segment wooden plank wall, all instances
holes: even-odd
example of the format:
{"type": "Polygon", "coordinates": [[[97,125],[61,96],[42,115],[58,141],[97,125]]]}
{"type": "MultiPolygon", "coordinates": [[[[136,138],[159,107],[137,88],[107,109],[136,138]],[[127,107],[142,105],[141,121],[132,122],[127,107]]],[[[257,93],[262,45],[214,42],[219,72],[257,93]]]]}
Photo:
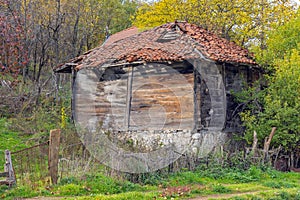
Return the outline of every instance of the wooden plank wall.
{"type": "Polygon", "coordinates": [[[246,86],[245,84],[251,85],[253,83],[258,80],[261,74],[260,75],[260,70],[255,68],[250,68],[249,66],[245,66],[228,64],[225,64],[221,66],[218,67],[223,70],[223,77],[227,94],[226,96],[227,100],[227,111],[226,122],[224,131],[227,132],[240,132],[244,131],[244,126],[243,128],[242,123],[239,116],[239,112],[241,112],[243,107],[239,106],[239,102],[236,102],[235,98],[231,91],[235,91],[236,92],[240,91],[246,86]]]}
{"type": "Polygon", "coordinates": [[[75,111],[75,120],[84,126],[89,123],[89,119],[94,118],[93,120],[97,122],[96,126],[106,129],[112,127],[117,130],[124,130],[124,124],[126,105],[127,83],[127,79],[128,75],[126,73],[118,79],[110,77],[106,73],[102,74],[108,79],[100,81],[101,77],[98,77],[96,73],[91,70],[86,70],[77,74],[76,86],[74,90],[75,94],[75,107],[73,108],[75,111]]]}
{"type": "Polygon", "coordinates": [[[105,129],[111,128],[115,130],[164,130],[169,129],[174,130],[189,129],[193,129],[194,123],[194,94],[193,90],[194,80],[194,73],[180,73],[176,70],[168,66],[156,64],[157,65],[149,65],[124,68],[122,74],[116,75],[120,70],[112,71],[110,70],[109,74],[104,72],[101,78],[91,72],[86,72],[81,74],[77,74],[77,80],[75,100],[75,110],[77,114],[77,119],[83,120],[88,124],[88,118],[96,116],[98,125],[105,129]],[[133,74],[130,70],[133,69],[133,74]]]}
{"type": "MultiPolygon", "coordinates": [[[[93,117],[100,127],[106,129],[111,129],[123,131],[130,130],[174,130],[187,129],[191,130],[200,129],[207,126],[207,121],[206,119],[210,117],[208,113],[211,108],[211,95],[218,94],[218,91],[209,91],[203,77],[195,69],[196,74],[192,71],[186,70],[187,66],[183,63],[171,67],[163,64],[150,64],[131,67],[120,67],[102,68],[97,72],[90,70],[85,72],[79,71],[76,78],[74,102],[75,102],[75,116],[84,124],[88,124],[91,117],[93,117]]],[[[259,77],[259,73],[255,71],[251,72],[247,67],[228,65],[223,65],[218,67],[222,73],[226,91],[237,91],[241,90],[243,81],[251,82],[259,77]]],[[[238,130],[239,119],[236,123],[232,117],[232,112],[236,106],[231,95],[227,93],[227,106],[226,129],[238,130]]],[[[217,72],[213,71],[209,74],[207,71],[205,78],[210,78],[212,84],[216,73],[217,72]]],[[[200,66],[204,69],[211,70],[210,66],[204,66],[202,61],[200,66]]],[[[197,70],[201,71],[201,67],[197,70]]]]}
{"type": "Polygon", "coordinates": [[[127,87],[127,81],[128,75],[124,75],[122,79],[111,81],[98,82],[97,87],[96,110],[96,114],[98,117],[99,121],[101,121],[103,125],[102,128],[113,128],[116,130],[124,130],[126,127],[126,114],[125,116],[126,110],[127,87]]]}
{"type": "Polygon", "coordinates": [[[168,66],[160,65],[149,65],[145,66],[139,66],[134,68],[132,91],[132,98],[130,114],[130,129],[151,130],[156,130],[193,129],[194,121],[194,95],[193,91],[194,77],[193,73],[182,74],[168,66]]]}
{"type": "Polygon", "coordinates": [[[95,116],[95,111],[94,113],[95,107],[94,102],[95,96],[94,91],[96,87],[96,84],[98,80],[96,74],[94,73],[90,70],[82,70],[77,73],[76,78],[73,89],[73,106],[72,111],[73,109],[74,120],[78,123],[83,126],[88,123],[90,116],[95,116]]]}

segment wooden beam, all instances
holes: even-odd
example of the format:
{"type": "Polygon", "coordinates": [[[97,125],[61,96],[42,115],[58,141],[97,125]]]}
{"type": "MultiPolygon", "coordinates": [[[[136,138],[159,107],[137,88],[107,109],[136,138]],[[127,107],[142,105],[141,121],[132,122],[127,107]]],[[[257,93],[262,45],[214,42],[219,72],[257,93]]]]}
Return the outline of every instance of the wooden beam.
{"type": "Polygon", "coordinates": [[[133,75],[133,67],[131,67],[131,71],[128,72],[127,87],[127,91],[126,104],[125,119],[124,117],[125,123],[125,129],[128,130],[130,125],[130,112],[131,108],[132,94],[133,75]]]}
{"type": "Polygon", "coordinates": [[[66,66],[70,66],[74,67],[78,65],[77,63],[65,63],[66,66]]]}
{"type": "Polygon", "coordinates": [[[180,61],[175,62],[167,61],[159,61],[161,62],[155,61],[151,62],[141,61],[134,61],[136,62],[127,63],[129,62],[125,63],[114,63],[102,66],[101,68],[105,68],[120,67],[126,68],[127,67],[132,67],[140,65],[145,65],[151,63],[163,64],[170,65],[178,63],[183,63],[180,61]]]}
{"type": "Polygon", "coordinates": [[[201,82],[199,84],[198,80],[200,80],[200,75],[198,71],[194,68],[194,73],[193,71],[194,77],[194,111],[194,131],[197,132],[200,128],[201,130],[201,112],[200,108],[201,106],[200,86],[201,82]]]}
{"type": "Polygon", "coordinates": [[[135,61],[137,62],[127,63],[115,63],[105,66],[101,67],[104,68],[119,67],[133,67],[135,65],[143,65],[147,63],[143,61],[135,61]]]}
{"type": "Polygon", "coordinates": [[[77,74],[76,69],[75,71],[73,67],[72,72],[71,88],[72,93],[71,96],[71,118],[72,122],[74,122],[76,118],[75,117],[75,113],[76,115],[75,111],[76,107],[75,109],[76,103],[76,78],[77,74]]]}

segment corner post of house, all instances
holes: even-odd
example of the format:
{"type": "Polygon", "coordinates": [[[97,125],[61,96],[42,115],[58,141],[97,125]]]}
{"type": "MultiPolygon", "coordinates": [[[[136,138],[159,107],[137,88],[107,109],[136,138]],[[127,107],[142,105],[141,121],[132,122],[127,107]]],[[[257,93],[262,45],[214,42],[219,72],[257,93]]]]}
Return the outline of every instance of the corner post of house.
{"type": "Polygon", "coordinates": [[[129,130],[130,124],[130,113],[131,109],[132,93],[133,76],[134,71],[133,73],[133,71],[134,69],[132,65],[129,69],[130,69],[128,73],[127,86],[127,90],[126,105],[125,122],[125,129],[128,130],[129,130]]]}
{"type": "Polygon", "coordinates": [[[194,60],[192,64],[193,64],[194,83],[193,90],[194,88],[194,129],[193,127],[195,133],[196,132],[201,128],[201,107],[200,86],[198,81],[201,77],[200,78],[200,73],[197,67],[198,63],[197,60],[194,60]]]}
{"type": "Polygon", "coordinates": [[[75,117],[75,105],[76,105],[75,103],[76,99],[75,97],[76,93],[74,92],[76,88],[75,89],[76,84],[76,80],[77,72],[74,68],[73,66],[72,68],[72,72],[71,70],[72,75],[71,84],[71,92],[72,90],[71,99],[71,119],[74,123],[75,117]]]}

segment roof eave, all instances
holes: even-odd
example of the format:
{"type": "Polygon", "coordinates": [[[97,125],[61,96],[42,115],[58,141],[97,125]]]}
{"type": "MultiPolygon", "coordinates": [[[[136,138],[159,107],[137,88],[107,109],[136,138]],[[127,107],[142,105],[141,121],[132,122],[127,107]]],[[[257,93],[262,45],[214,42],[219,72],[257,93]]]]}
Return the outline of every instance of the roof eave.
{"type": "Polygon", "coordinates": [[[65,63],[65,64],[60,67],[59,67],[55,69],[54,70],[55,73],[72,73],[72,72],[74,69],[78,64],[74,63],[65,63]]]}

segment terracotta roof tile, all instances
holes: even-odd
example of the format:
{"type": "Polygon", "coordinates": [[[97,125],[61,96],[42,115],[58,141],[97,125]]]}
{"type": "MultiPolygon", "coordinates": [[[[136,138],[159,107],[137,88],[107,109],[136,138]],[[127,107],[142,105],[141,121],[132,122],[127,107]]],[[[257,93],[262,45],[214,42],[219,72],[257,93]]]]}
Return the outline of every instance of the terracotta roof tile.
{"type": "Polygon", "coordinates": [[[202,57],[195,49],[201,52],[201,54],[207,58],[217,62],[238,63],[256,65],[255,61],[251,59],[248,50],[241,47],[232,42],[230,42],[198,26],[184,22],[177,22],[173,23],[168,23],[150,30],[134,34],[136,28],[129,29],[111,36],[112,40],[99,47],[91,50],[81,56],[72,60],[72,62],[79,64],[76,68],[78,70],[85,67],[99,67],[106,63],[121,63],[139,61],[153,62],[162,61],[181,61],[187,59],[193,59],[202,57]]]}
{"type": "Polygon", "coordinates": [[[114,34],[110,36],[107,40],[103,45],[103,46],[107,46],[112,44],[113,43],[125,38],[129,37],[138,33],[138,28],[136,27],[131,27],[129,28],[114,34]]]}
{"type": "Polygon", "coordinates": [[[126,53],[118,57],[117,60],[124,60],[127,62],[132,62],[140,60],[146,61],[150,62],[150,61],[154,62],[155,61],[183,61],[184,59],[184,57],[177,54],[168,52],[160,49],[145,48],[143,49],[139,49],[135,51],[129,52],[131,53],[126,53]]]}

